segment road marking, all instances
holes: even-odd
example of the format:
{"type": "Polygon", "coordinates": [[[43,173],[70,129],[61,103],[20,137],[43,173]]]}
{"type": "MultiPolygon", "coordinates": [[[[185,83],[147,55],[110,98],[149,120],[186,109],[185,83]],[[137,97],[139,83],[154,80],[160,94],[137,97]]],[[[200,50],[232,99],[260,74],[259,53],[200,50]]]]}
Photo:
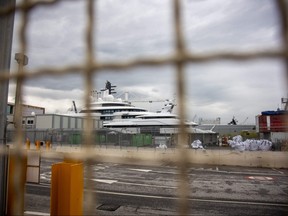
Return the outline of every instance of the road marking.
{"type": "MultiPolygon", "coordinates": [[[[232,171],[220,170],[209,170],[209,171],[214,172],[222,173],[233,174],[249,175],[255,175],[264,176],[262,175],[271,176],[283,176],[283,174],[268,173],[254,172],[250,172],[242,171],[244,172],[238,171],[240,172],[236,171],[232,171]]],[[[200,170],[194,169],[195,171],[199,171],[200,170]]],[[[206,170],[202,169],[205,171],[208,171],[206,168],[206,170]]]]}
{"type": "Polygon", "coordinates": [[[146,172],[146,173],[150,172],[162,174],[174,174],[175,175],[179,173],[177,172],[175,172],[171,171],[173,172],[165,171],[159,171],[155,170],[141,169],[128,168],[128,170],[137,171],[142,172],[146,172]]]}
{"type": "MultiPolygon", "coordinates": [[[[284,207],[288,207],[288,204],[284,203],[275,203],[255,202],[243,201],[225,200],[204,199],[195,198],[189,198],[186,200],[193,201],[205,202],[220,203],[224,203],[239,204],[248,205],[273,206],[284,207]]],[[[108,194],[112,195],[129,196],[136,197],[149,198],[162,199],[177,200],[181,198],[176,197],[155,196],[151,195],[137,194],[127,193],[115,192],[105,191],[95,190],[93,191],[99,194],[108,194]]]]}
{"type": "Polygon", "coordinates": [[[285,173],[281,171],[274,168],[272,168],[272,170],[278,172],[283,175],[285,173]]]}
{"type": "Polygon", "coordinates": [[[191,170],[196,171],[203,171],[216,172],[221,173],[236,174],[251,175],[255,175],[264,176],[262,175],[269,176],[281,176],[285,175],[285,173],[278,170],[274,168],[272,170],[279,173],[280,174],[274,173],[269,173],[253,172],[252,170],[246,171],[236,171],[220,170],[216,165],[215,170],[212,168],[190,168],[191,170]]]}
{"type": "Polygon", "coordinates": [[[52,173],[50,172],[45,172],[40,174],[40,179],[44,180],[51,181],[51,179],[52,173]]]}
{"type": "MultiPolygon", "coordinates": [[[[93,170],[95,171],[99,170],[103,170],[107,168],[107,166],[103,167],[104,166],[96,166],[96,168],[95,166],[93,170]]],[[[109,168],[109,167],[108,166],[108,168],[109,168]]]]}
{"type": "Polygon", "coordinates": [[[141,169],[137,169],[127,168],[130,170],[142,172],[146,172],[147,173],[152,171],[153,170],[141,169]]]}
{"type": "Polygon", "coordinates": [[[191,170],[196,171],[207,171],[218,172],[218,167],[215,167],[215,171],[213,168],[205,168],[199,167],[201,168],[190,168],[191,170]]]}
{"type": "Polygon", "coordinates": [[[100,179],[91,179],[94,181],[104,183],[111,184],[115,183],[119,184],[132,185],[137,186],[150,187],[167,188],[174,189],[178,188],[176,186],[172,186],[158,185],[145,184],[137,183],[124,182],[116,180],[100,179]]]}
{"type": "MultiPolygon", "coordinates": [[[[180,173],[176,172],[171,171],[173,172],[165,171],[152,171],[153,173],[166,174],[171,174],[176,175],[180,173]]],[[[191,174],[189,175],[193,175],[195,174],[191,174]]]]}
{"type": "Polygon", "coordinates": [[[112,184],[118,182],[118,180],[114,180],[102,179],[92,179],[90,180],[103,183],[112,184]]]}
{"type": "Polygon", "coordinates": [[[211,180],[204,180],[200,179],[202,180],[194,180],[191,182],[196,183],[204,183],[219,184],[224,184],[222,182],[211,180]]]}
{"type": "Polygon", "coordinates": [[[122,184],[131,185],[140,186],[149,187],[164,188],[176,189],[177,188],[176,186],[172,186],[158,185],[144,184],[136,183],[122,182],[118,181],[117,184],[122,184]]]}
{"type": "Polygon", "coordinates": [[[24,215],[30,215],[45,216],[50,216],[50,213],[37,212],[31,211],[26,211],[25,210],[24,215]]]}
{"type": "Polygon", "coordinates": [[[249,177],[245,177],[252,180],[261,180],[259,181],[267,180],[271,180],[269,181],[274,180],[272,177],[260,176],[247,176],[249,177]]]}

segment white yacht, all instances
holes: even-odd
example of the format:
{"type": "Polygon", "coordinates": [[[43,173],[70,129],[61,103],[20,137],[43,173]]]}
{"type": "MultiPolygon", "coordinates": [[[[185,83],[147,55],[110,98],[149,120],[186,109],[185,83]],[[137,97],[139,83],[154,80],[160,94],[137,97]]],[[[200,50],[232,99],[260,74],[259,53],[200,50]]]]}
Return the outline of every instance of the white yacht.
{"type": "MultiPolygon", "coordinates": [[[[169,128],[173,127],[174,128],[179,126],[180,125],[180,121],[177,115],[171,113],[173,109],[174,105],[175,104],[167,100],[167,102],[160,112],[144,112],[140,113],[134,112],[135,113],[125,112],[115,112],[114,115],[113,120],[109,122],[104,123],[103,126],[107,128],[136,127],[164,127],[169,128]]],[[[185,121],[185,125],[190,127],[198,125],[194,122],[188,121],[185,121]]]]}
{"type": "MultiPolygon", "coordinates": [[[[175,105],[172,101],[167,101],[167,102],[160,112],[148,112],[136,114],[136,113],[115,112],[114,117],[112,121],[106,122],[103,125],[104,128],[108,128],[123,133],[128,133],[132,134],[141,133],[151,133],[160,135],[169,134],[175,134],[179,133],[180,120],[177,115],[171,113],[175,105]]],[[[207,134],[215,133],[214,132],[202,130],[195,127],[199,124],[192,121],[185,121],[184,123],[187,128],[186,129],[187,133],[207,134]]]]}

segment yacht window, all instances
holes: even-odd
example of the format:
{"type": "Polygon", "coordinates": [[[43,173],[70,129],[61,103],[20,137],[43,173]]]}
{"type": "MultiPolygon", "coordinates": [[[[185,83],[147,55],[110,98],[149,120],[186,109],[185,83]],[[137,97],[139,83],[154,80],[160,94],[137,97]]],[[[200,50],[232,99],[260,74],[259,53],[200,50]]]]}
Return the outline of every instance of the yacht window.
{"type": "Polygon", "coordinates": [[[80,113],[101,113],[101,111],[97,110],[81,110],[80,113]]]}
{"type": "Polygon", "coordinates": [[[114,118],[111,116],[104,116],[99,118],[101,119],[99,120],[112,120],[114,118]]]}
{"type": "Polygon", "coordinates": [[[105,107],[118,106],[131,106],[127,104],[123,104],[111,103],[105,103],[101,105],[103,106],[101,107],[105,107]]]}
{"type": "Polygon", "coordinates": [[[173,116],[143,116],[139,118],[146,119],[174,119],[177,117],[173,116]]]}

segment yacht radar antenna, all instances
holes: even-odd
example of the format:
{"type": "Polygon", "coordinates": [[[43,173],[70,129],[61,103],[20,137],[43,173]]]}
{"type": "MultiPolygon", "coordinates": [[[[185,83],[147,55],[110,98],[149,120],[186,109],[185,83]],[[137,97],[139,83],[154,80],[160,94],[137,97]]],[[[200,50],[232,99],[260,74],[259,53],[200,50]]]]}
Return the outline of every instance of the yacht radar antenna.
{"type": "Polygon", "coordinates": [[[110,94],[114,94],[117,93],[114,88],[118,87],[114,85],[111,85],[111,81],[110,83],[107,79],[105,87],[109,92],[109,96],[110,94]]]}

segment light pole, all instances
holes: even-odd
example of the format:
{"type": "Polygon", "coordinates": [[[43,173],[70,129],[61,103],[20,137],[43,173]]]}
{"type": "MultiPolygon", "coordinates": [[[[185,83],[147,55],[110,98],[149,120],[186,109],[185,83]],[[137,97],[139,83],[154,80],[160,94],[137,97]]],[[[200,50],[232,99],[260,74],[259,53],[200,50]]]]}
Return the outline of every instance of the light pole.
{"type": "MultiPolygon", "coordinates": [[[[17,79],[16,86],[15,100],[14,115],[13,120],[15,128],[16,127],[21,127],[22,121],[22,113],[20,108],[21,104],[21,88],[23,79],[24,78],[19,76],[17,79]],[[20,119],[17,119],[18,118],[20,119]]],[[[28,57],[25,55],[21,53],[16,53],[15,56],[15,60],[17,61],[18,65],[18,75],[20,75],[22,73],[23,69],[24,66],[28,64],[28,57]]]]}

